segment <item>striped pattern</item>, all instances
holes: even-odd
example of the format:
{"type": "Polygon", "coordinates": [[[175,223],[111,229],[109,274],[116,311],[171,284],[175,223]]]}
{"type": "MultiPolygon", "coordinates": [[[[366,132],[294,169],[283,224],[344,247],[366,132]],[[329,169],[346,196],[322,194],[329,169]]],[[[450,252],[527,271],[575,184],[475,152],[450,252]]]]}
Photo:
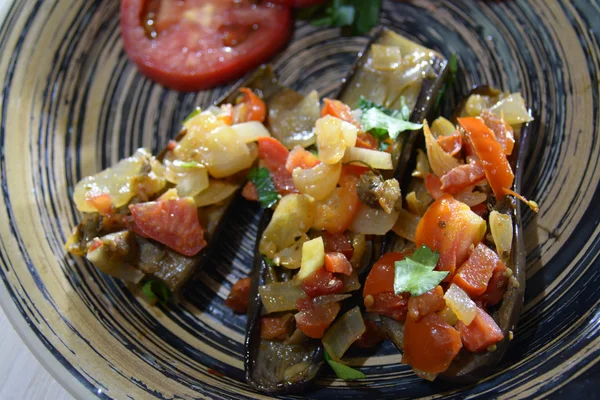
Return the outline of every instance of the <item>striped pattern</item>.
{"type": "MultiPolygon", "coordinates": [[[[248,273],[257,218],[242,202],[214,259],[198,279],[191,283],[179,307],[149,308],[135,290],[103,275],[82,260],[66,255],[61,245],[80,217],[69,199],[76,181],[129,155],[142,145],[156,152],[176,133],[180,122],[195,105],[207,106],[227,88],[190,95],[168,91],[142,77],[124,55],[119,37],[117,1],[85,0],[17,0],[1,4],[4,21],[0,28],[0,76],[3,92],[0,102],[0,302],[22,337],[53,375],[77,397],[124,398],[258,398],[243,383],[242,357],[245,317],[233,315],[223,304],[233,282],[248,273]]],[[[351,365],[361,365],[367,380],[345,384],[326,373],[310,398],[374,397],[399,399],[426,396],[449,398],[500,395],[508,397],[550,396],[595,366],[600,357],[600,227],[599,157],[600,153],[599,55],[597,25],[600,15],[598,2],[583,0],[450,1],[418,0],[410,3],[385,1],[382,22],[444,54],[458,53],[460,68],[457,88],[450,93],[447,112],[473,84],[485,83],[523,93],[535,116],[525,175],[524,195],[540,201],[540,214],[525,211],[528,275],[525,310],[508,354],[493,375],[475,387],[461,388],[444,383],[426,384],[398,362],[398,355],[388,342],[375,354],[349,353],[351,365]]],[[[341,38],[336,29],[317,29],[299,21],[293,42],[274,62],[283,83],[306,92],[314,88],[324,95],[332,94],[366,38],[341,38]]]]}

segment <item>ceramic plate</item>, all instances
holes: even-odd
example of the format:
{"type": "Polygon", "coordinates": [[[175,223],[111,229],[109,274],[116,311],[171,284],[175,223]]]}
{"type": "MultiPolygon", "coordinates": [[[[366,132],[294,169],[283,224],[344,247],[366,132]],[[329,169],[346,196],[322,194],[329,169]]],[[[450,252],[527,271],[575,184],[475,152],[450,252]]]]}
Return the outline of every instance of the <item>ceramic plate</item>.
{"type": "MultiPolygon", "coordinates": [[[[20,335],[53,376],[78,398],[245,398],[260,397],[243,383],[243,340],[245,316],[235,315],[222,304],[235,280],[248,274],[257,221],[254,211],[241,204],[214,258],[190,287],[180,306],[151,308],[120,282],[102,274],[81,259],[64,254],[63,243],[80,217],[70,199],[75,182],[144,147],[158,152],[177,132],[181,121],[196,105],[207,106],[227,89],[188,94],[170,91],[144,78],[125,56],[119,34],[119,2],[115,0],[4,1],[0,7],[0,79],[3,91],[0,101],[0,250],[1,304],[20,335]]],[[[367,375],[367,380],[345,384],[326,371],[308,397],[324,399],[354,397],[395,399],[432,396],[437,398],[550,396],[555,394],[592,396],[598,383],[600,351],[600,229],[599,50],[600,8],[596,0],[415,1],[384,1],[381,23],[448,56],[456,52],[459,62],[458,82],[448,99],[450,105],[473,85],[486,83],[506,90],[522,92],[535,118],[524,177],[524,195],[540,202],[540,214],[524,213],[528,268],[525,308],[509,352],[491,376],[474,387],[424,382],[398,362],[400,358],[389,342],[370,358],[356,352],[349,360],[367,375]]],[[[333,94],[367,37],[341,37],[338,29],[323,29],[298,21],[291,45],[273,61],[282,82],[305,93],[315,88],[322,95],[333,94]]]]}

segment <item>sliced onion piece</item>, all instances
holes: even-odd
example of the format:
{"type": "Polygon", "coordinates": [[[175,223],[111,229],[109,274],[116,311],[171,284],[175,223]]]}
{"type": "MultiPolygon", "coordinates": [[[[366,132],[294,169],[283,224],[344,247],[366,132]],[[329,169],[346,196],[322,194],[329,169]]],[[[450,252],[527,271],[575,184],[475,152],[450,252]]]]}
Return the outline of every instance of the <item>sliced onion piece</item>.
{"type": "Polygon", "coordinates": [[[465,191],[455,195],[455,199],[471,207],[482,203],[487,200],[487,194],[477,191],[469,192],[465,191]]]}
{"type": "Polygon", "coordinates": [[[450,121],[443,117],[437,117],[433,122],[430,128],[432,134],[436,137],[444,136],[448,136],[452,135],[456,131],[456,127],[450,121]]]}
{"type": "Polygon", "coordinates": [[[303,244],[309,240],[309,237],[306,235],[302,235],[302,237],[291,246],[287,247],[279,252],[274,256],[273,261],[276,265],[289,269],[298,269],[301,267],[302,251],[303,244]]]}
{"type": "Polygon", "coordinates": [[[380,235],[384,235],[392,229],[398,217],[399,212],[394,210],[389,214],[382,210],[377,210],[369,207],[363,204],[360,204],[358,211],[349,228],[350,231],[367,235],[369,234],[380,235]]]}
{"type": "Polygon", "coordinates": [[[474,319],[477,313],[477,307],[474,301],[458,286],[452,283],[444,296],[446,304],[454,313],[458,319],[468,326],[474,319]]]}
{"type": "Polygon", "coordinates": [[[427,174],[431,172],[427,156],[423,150],[417,148],[417,157],[415,171],[414,169],[410,176],[424,179],[427,174]]]}
{"type": "Polygon", "coordinates": [[[238,189],[238,185],[226,181],[218,180],[211,180],[206,190],[202,191],[194,197],[194,201],[197,207],[202,207],[218,203],[225,200],[231,196],[238,189]]]}
{"type": "Polygon", "coordinates": [[[354,270],[350,276],[346,275],[338,275],[339,279],[341,280],[343,284],[341,292],[344,293],[348,293],[353,292],[361,288],[360,280],[359,280],[357,272],[354,270]]]}
{"type": "Polygon", "coordinates": [[[392,229],[397,235],[412,242],[415,242],[415,236],[417,227],[421,219],[420,217],[404,209],[400,209],[398,217],[392,229]]]}
{"type": "Polygon", "coordinates": [[[438,374],[436,373],[431,373],[419,370],[415,368],[413,368],[413,372],[419,377],[428,381],[433,382],[436,378],[438,374]]]}
{"type": "Polygon", "coordinates": [[[264,307],[268,313],[294,310],[297,309],[296,302],[300,299],[306,297],[306,295],[302,289],[300,283],[293,280],[283,282],[276,282],[260,286],[258,290],[264,307]]]}
{"type": "Polygon", "coordinates": [[[222,126],[209,133],[204,141],[203,146],[207,151],[207,165],[210,175],[216,178],[223,178],[252,167],[254,160],[247,145],[242,142],[233,128],[226,126],[222,126]]]}
{"type": "Polygon", "coordinates": [[[318,237],[302,244],[302,252],[301,267],[296,278],[302,281],[307,278],[319,269],[323,267],[325,255],[324,244],[322,237],[318,237]]]}
{"type": "Polygon", "coordinates": [[[271,135],[262,123],[257,121],[251,121],[232,125],[231,127],[237,134],[240,140],[244,143],[248,143],[256,141],[260,138],[271,137],[271,135]]]}
{"type": "Polygon", "coordinates": [[[346,149],[342,162],[360,165],[364,166],[366,164],[375,169],[385,170],[389,170],[393,169],[391,154],[386,152],[362,148],[352,147],[346,149]]]}
{"type": "Polygon", "coordinates": [[[510,259],[513,239],[513,228],[512,219],[510,215],[500,213],[494,210],[489,214],[489,220],[490,230],[496,247],[496,251],[504,261],[510,259]]]}
{"type": "Polygon", "coordinates": [[[180,174],[176,188],[180,197],[192,197],[197,195],[206,190],[209,186],[209,178],[207,169],[203,167],[199,167],[197,168],[191,168],[184,173],[180,174]]]}
{"type": "Polygon", "coordinates": [[[320,306],[331,303],[336,302],[340,302],[347,299],[351,297],[351,295],[349,294],[336,294],[332,295],[324,295],[316,297],[313,300],[313,304],[316,306],[320,306]]]}
{"type": "Polygon", "coordinates": [[[317,201],[326,199],[333,191],[336,187],[340,178],[342,170],[342,163],[332,164],[319,163],[318,165],[308,169],[303,169],[299,167],[295,168],[292,173],[293,181],[295,186],[300,192],[311,196],[317,201]]]}
{"type": "Polygon", "coordinates": [[[339,362],[344,354],[351,345],[364,333],[366,329],[362,315],[359,307],[357,306],[346,313],[337,320],[333,324],[326,332],[322,339],[323,346],[332,359],[339,362]]]}
{"type": "Polygon", "coordinates": [[[358,130],[354,125],[340,119],[328,115],[317,120],[315,129],[318,151],[318,156],[321,161],[327,164],[336,164],[343,158],[347,147],[355,146],[358,130]]]}
{"type": "Polygon", "coordinates": [[[427,154],[430,166],[433,171],[439,178],[454,168],[460,165],[459,161],[448,153],[446,153],[433,136],[427,123],[425,123],[423,130],[426,142],[427,154]]]}
{"type": "Polygon", "coordinates": [[[517,126],[534,120],[533,118],[529,113],[525,105],[525,102],[520,93],[513,93],[502,99],[490,108],[491,112],[500,117],[507,123],[513,126],[517,126]]]}

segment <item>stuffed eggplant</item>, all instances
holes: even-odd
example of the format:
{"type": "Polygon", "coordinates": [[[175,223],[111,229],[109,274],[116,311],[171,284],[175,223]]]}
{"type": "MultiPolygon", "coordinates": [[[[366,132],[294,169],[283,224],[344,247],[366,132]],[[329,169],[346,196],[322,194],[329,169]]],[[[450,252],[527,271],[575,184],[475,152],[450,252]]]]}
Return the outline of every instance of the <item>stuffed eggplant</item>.
{"type": "Polygon", "coordinates": [[[429,380],[439,378],[464,383],[472,383],[486,376],[502,357],[510,341],[522,307],[525,282],[525,253],[519,208],[515,199],[520,199],[537,212],[537,205],[517,194],[521,184],[522,156],[526,139],[527,125],[532,119],[519,93],[504,93],[485,87],[474,89],[456,112],[452,122],[440,116],[430,126],[426,123],[411,158],[412,173],[404,181],[404,206],[393,229],[396,236],[386,243],[387,252],[373,267],[366,281],[363,293],[365,309],[380,315],[388,335],[403,354],[403,363],[410,365],[419,376],[429,380]]]}
{"type": "Polygon", "coordinates": [[[379,31],[356,63],[336,99],[325,99],[321,114],[311,131],[314,140],[296,144],[272,137],[258,140],[259,168],[251,173],[251,181],[244,189],[247,198],[256,199],[268,208],[262,219],[258,237],[248,316],[245,365],[247,381],[252,388],[271,394],[299,392],[314,380],[326,360],[341,377],[349,379],[360,377],[361,373],[343,364],[342,356],[353,343],[361,341],[371,324],[364,321],[360,307],[353,301],[369,268],[382,253],[384,239],[395,223],[401,208],[401,194],[397,177],[405,164],[400,159],[405,144],[430,108],[443,80],[446,62],[440,55],[384,29],[379,31]]]}
{"type": "Polygon", "coordinates": [[[258,155],[256,139],[271,136],[263,124],[266,119],[266,108],[263,100],[279,94],[281,87],[273,83],[270,68],[262,68],[249,79],[239,84],[218,103],[204,111],[197,109],[184,121],[181,132],[157,158],[144,149],[139,149],[134,155],[95,175],[82,179],[74,188],[73,199],[78,210],[83,213],[82,221],[75,229],[65,245],[67,251],[78,256],[84,256],[103,272],[131,283],[143,285],[143,292],[151,301],[164,300],[171,294],[175,294],[204,262],[218,234],[227,211],[258,155]]]}

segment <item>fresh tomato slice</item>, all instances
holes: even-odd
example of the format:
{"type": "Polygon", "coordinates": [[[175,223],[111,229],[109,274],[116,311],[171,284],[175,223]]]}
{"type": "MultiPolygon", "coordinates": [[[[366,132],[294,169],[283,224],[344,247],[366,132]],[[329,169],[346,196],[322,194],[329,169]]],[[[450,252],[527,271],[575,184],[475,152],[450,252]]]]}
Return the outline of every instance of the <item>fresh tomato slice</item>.
{"type": "Polygon", "coordinates": [[[179,198],[166,200],[133,204],[129,206],[134,222],[134,230],[144,236],[155,240],[186,256],[194,256],[208,244],[204,239],[204,230],[199,221],[197,210],[193,198],[179,198]]]}
{"type": "Polygon", "coordinates": [[[415,238],[417,248],[424,244],[433,250],[438,250],[440,254],[437,270],[451,271],[445,281],[450,281],[457,266],[461,265],[468,257],[471,246],[477,245],[484,237],[486,230],[486,222],[476,214],[465,204],[456,200],[452,196],[445,194],[431,205],[421,219],[417,227],[415,238]]]}
{"type": "Polygon", "coordinates": [[[271,0],[273,3],[285,5],[291,7],[299,8],[312,6],[324,3],[327,0],[271,0]]]}
{"type": "Polygon", "coordinates": [[[437,141],[445,152],[446,152],[453,156],[460,152],[462,148],[462,136],[459,132],[455,132],[455,133],[451,135],[443,136],[438,137],[437,141]]]}
{"type": "Polygon", "coordinates": [[[294,315],[291,313],[287,313],[279,317],[262,317],[260,323],[260,335],[262,339],[273,340],[285,340],[292,331],[293,327],[294,315]]]}
{"type": "Polygon", "coordinates": [[[484,168],[479,161],[473,160],[472,162],[458,166],[449,171],[440,178],[441,186],[440,188],[443,192],[451,194],[457,194],[469,187],[476,184],[481,181],[486,177],[484,168]]]}
{"type": "Polygon", "coordinates": [[[467,326],[461,321],[458,322],[458,328],[462,342],[467,349],[472,352],[479,352],[484,350],[502,340],[504,337],[500,328],[491,316],[486,312],[478,307],[476,316],[471,323],[467,326]]]}
{"type": "Polygon", "coordinates": [[[393,287],[395,272],[395,262],[404,259],[404,255],[397,252],[389,252],[380,257],[380,258],[373,266],[367,277],[363,290],[363,297],[370,295],[374,295],[385,292],[394,292],[394,287],[393,287]]]}
{"type": "Polygon", "coordinates": [[[325,254],[324,265],[326,270],[332,273],[338,273],[349,276],[352,274],[352,266],[347,258],[343,253],[339,252],[328,252],[325,254]]]}
{"type": "Polygon", "coordinates": [[[415,319],[419,319],[426,315],[442,310],[445,306],[444,293],[441,286],[437,286],[437,287],[419,296],[410,296],[408,303],[408,317],[415,319]]]}
{"type": "Polygon", "coordinates": [[[289,8],[265,2],[224,0],[197,0],[175,1],[143,0],[122,0],[120,24],[124,47],[129,57],[145,75],[163,85],[176,90],[195,91],[216,86],[237,78],[270,58],[288,42],[291,32],[291,13],[289,8]]]}
{"type": "Polygon", "coordinates": [[[359,178],[355,175],[347,171],[344,167],[338,186],[326,199],[316,202],[315,220],[313,226],[314,229],[325,230],[331,233],[342,233],[348,229],[357,213],[360,203],[357,192],[356,187],[359,178]]]}
{"type": "Polygon", "coordinates": [[[477,155],[480,159],[484,169],[487,178],[496,198],[499,200],[506,194],[505,189],[511,189],[514,181],[514,175],[505,153],[501,145],[496,139],[493,132],[486,125],[482,119],[473,117],[467,118],[459,118],[458,121],[465,130],[474,148],[477,155]]]}
{"type": "Polygon", "coordinates": [[[495,269],[500,269],[505,268],[499,256],[493,251],[482,243],[479,243],[471,253],[466,262],[459,267],[453,280],[453,282],[463,289],[469,296],[473,297],[481,295],[485,292],[495,269]]]}
{"type": "Polygon", "coordinates": [[[322,235],[326,252],[339,252],[346,256],[349,261],[352,258],[354,250],[350,241],[346,235],[339,233],[335,234],[325,231],[322,235]]]}
{"type": "Polygon", "coordinates": [[[249,301],[250,292],[251,278],[247,277],[239,280],[234,284],[229,295],[224,304],[234,311],[240,313],[246,313],[249,301]]]}
{"type": "Polygon", "coordinates": [[[308,169],[312,168],[320,163],[318,157],[309,151],[305,150],[302,146],[297,145],[290,151],[286,161],[285,167],[288,172],[292,173],[294,169],[298,167],[304,169],[308,169]]]}
{"type": "Polygon", "coordinates": [[[291,193],[297,193],[297,190],[294,185],[292,175],[286,168],[286,164],[290,151],[277,140],[272,137],[258,138],[258,147],[259,157],[265,164],[267,169],[269,169],[274,184],[278,191],[282,196],[291,193]]]}
{"type": "Polygon", "coordinates": [[[306,336],[317,339],[321,338],[326,330],[332,323],[335,319],[341,308],[341,305],[337,302],[316,306],[312,304],[311,308],[299,312],[295,315],[296,327],[302,331],[306,336]]]}
{"type": "Polygon", "coordinates": [[[341,292],[344,283],[338,278],[334,277],[333,273],[328,271],[324,268],[320,268],[301,282],[303,290],[309,297],[313,298],[324,295],[336,294],[341,292]]]}
{"type": "Polygon", "coordinates": [[[402,358],[402,362],[422,371],[430,373],[439,373],[445,371],[462,347],[460,333],[436,314],[429,314],[419,320],[411,318],[407,318],[404,330],[404,353],[402,358]]]}

